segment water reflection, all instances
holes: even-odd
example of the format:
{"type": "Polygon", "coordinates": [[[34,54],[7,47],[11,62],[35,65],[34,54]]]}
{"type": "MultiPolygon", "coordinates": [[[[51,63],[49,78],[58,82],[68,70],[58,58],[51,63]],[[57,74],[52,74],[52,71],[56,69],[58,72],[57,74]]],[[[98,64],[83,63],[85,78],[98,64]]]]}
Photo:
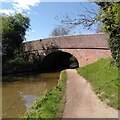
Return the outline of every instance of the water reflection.
{"type": "MultiPolygon", "coordinates": [[[[25,113],[28,108],[30,107],[34,100],[38,98],[45,90],[49,90],[54,86],[57,84],[57,80],[59,79],[59,72],[55,72],[57,73],[46,73],[30,75],[20,77],[9,77],[10,80],[9,81],[13,79],[16,79],[16,81],[12,82],[4,82],[2,86],[2,113],[3,113],[2,117],[5,118],[17,118],[25,113]]],[[[2,78],[4,79],[2,80],[6,79],[6,78],[2,78]]],[[[7,80],[8,78],[7,76],[7,80]]]]}
{"type": "Polygon", "coordinates": [[[38,97],[39,96],[31,95],[22,95],[24,103],[27,108],[29,108],[29,107],[33,101],[37,99],[38,97]]]}

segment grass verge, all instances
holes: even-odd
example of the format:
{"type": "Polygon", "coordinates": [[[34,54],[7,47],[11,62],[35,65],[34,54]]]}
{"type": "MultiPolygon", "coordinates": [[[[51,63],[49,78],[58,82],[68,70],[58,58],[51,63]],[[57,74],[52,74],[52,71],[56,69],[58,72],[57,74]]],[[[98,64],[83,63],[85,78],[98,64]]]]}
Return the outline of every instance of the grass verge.
{"type": "Polygon", "coordinates": [[[63,112],[66,99],[64,98],[66,98],[65,95],[65,91],[66,85],[67,75],[65,70],[63,70],[60,75],[60,79],[56,87],[55,87],[51,90],[49,92],[45,92],[40,98],[35,101],[31,107],[25,114],[22,118],[21,116],[22,120],[23,118],[27,119],[26,118],[30,120],[32,118],[37,118],[35,119],[40,118],[62,118],[62,114],[63,112]]]}
{"type": "Polygon", "coordinates": [[[119,105],[118,104],[118,87],[120,87],[120,84],[118,82],[118,69],[115,64],[111,64],[112,59],[108,58],[110,59],[102,59],[96,62],[81,68],[78,68],[77,70],[78,74],[82,75],[85,79],[89,81],[93,89],[100,99],[105,102],[110,106],[115,108],[120,109],[119,105]]]}

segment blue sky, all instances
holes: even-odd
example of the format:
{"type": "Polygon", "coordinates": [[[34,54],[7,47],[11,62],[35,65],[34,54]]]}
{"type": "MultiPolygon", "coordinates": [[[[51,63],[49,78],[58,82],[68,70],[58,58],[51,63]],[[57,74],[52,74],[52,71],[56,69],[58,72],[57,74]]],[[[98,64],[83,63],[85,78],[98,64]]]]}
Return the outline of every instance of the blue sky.
{"type": "MultiPolygon", "coordinates": [[[[76,17],[74,16],[78,14],[86,14],[85,12],[85,8],[83,7],[86,7],[90,9],[94,9],[96,11],[98,10],[98,6],[94,3],[86,2],[40,2],[40,0],[2,0],[2,8],[0,11],[2,13],[11,14],[9,13],[14,14],[15,12],[20,13],[22,13],[26,15],[30,18],[31,29],[28,31],[27,32],[26,39],[27,41],[40,39],[50,37],[50,35],[53,29],[57,26],[61,24],[61,22],[60,21],[56,19],[56,17],[57,15],[59,19],[63,17],[63,16],[68,14],[72,17],[76,17]],[[73,15],[74,12],[75,15],[73,15]],[[24,2],[25,1],[27,2],[24,2]]],[[[95,31],[93,30],[89,31],[81,27],[77,27],[72,33],[73,34],[88,34],[95,33],[95,31]]]]}

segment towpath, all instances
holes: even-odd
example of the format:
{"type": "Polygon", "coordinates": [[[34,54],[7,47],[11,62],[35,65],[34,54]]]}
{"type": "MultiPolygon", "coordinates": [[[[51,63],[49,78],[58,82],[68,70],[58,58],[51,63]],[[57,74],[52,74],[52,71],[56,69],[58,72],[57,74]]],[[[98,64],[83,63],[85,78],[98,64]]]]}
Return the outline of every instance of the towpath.
{"type": "Polygon", "coordinates": [[[64,113],[63,114],[63,118],[118,118],[118,111],[113,109],[113,108],[108,107],[105,103],[101,102],[92,90],[90,84],[82,77],[78,75],[76,70],[74,69],[68,69],[67,72],[68,76],[67,85],[67,93],[66,91],[67,97],[67,101],[65,105],[64,113]]]}

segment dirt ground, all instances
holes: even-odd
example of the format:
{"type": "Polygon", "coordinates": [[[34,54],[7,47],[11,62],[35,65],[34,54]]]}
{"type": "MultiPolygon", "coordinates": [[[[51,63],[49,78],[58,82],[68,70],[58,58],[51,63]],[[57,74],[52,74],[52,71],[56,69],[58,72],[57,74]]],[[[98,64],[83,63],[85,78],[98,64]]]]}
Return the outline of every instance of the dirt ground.
{"type": "Polygon", "coordinates": [[[67,85],[67,100],[64,111],[63,116],[63,118],[118,118],[118,111],[113,109],[113,108],[107,106],[105,103],[101,102],[92,90],[90,84],[82,77],[78,75],[76,70],[74,69],[68,69],[67,72],[68,76],[67,85]]]}

